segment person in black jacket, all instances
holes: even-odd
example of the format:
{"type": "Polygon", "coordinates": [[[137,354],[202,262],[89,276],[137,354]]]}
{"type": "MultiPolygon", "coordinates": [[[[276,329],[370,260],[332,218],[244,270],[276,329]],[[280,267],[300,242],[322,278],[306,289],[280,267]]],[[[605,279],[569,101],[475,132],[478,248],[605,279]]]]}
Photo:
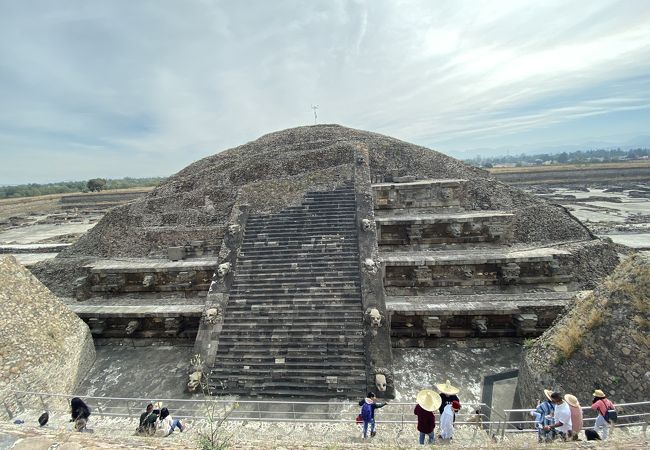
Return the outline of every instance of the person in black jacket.
{"type": "MultiPolygon", "coordinates": [[[[459,393],[460,389],[456,387],[452,386],[448,379],[445,384],[437,384],[436,386],[439,391],[442,402],[438,409],[441,415],[444,411],[446,405],[451,404],[454,400],[460,402],[460,400],[457,395],[459,393]]],[[[455,420],[455,414],[454,416],[454,422],[455,420]]]]}
{"type": "Polygon", "coordinates": [[[140,419],[139,426],[137,430],[138,433],[149,435],[153,435],[156,430],[156,421],[158,418],[158,413],[154,409],[154,405],[150,403],[146,406],[146,410],[141,414],[140,419]]]}
{"type": "Polygon", "coordinates": [[[71,418],[70,422],[75,422],[75,431],[83,431],[86,427],[87,421],[91,413],[89,408],[80,398],[76,397],[70,401],[71,409],[71,418]]]}

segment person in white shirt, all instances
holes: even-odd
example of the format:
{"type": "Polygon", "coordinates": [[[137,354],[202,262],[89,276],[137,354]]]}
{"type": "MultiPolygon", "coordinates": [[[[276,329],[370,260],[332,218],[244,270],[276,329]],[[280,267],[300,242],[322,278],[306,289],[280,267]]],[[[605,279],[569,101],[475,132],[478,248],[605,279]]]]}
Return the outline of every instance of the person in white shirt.
{"type": "Polygon", "coordinates": [[[159,418],[156,421],[156,431],[155,435],[159,437],[165,437],[173,433],[174,429],[178,428],[180,432],[185,431],[185,428],[179,419],[173,419],[168,410],[169,409],[165,407],[161,409],[159,418]]]}
{"type": "Polygon", "coordinates": [[[459,411],[461,406],[459,401],[455,400],[446,405],[440,418],[440,439],[445,441],[449,441],[452,439],[454,431],[454,414],[459,411]]]}
{"type": "Polygon", "coordinates": [[[557,392],[553,392],[550,397],[551,401],[554,403],[555,407],[552,424],[544,426],[545,431],[553,430],[557,431],[563,440],[566,440],[568,434],[572,428],[571,413],[570,407],[564,400],[561,394],[557,392]]]}

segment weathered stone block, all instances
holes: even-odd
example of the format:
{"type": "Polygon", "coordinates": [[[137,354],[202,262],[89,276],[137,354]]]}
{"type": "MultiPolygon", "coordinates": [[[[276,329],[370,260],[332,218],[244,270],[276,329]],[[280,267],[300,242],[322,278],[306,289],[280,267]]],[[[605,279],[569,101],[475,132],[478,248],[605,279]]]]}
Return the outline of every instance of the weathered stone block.
{"type": "Polygon", "coordinates": [[[172,261],[176,261],[181,260],[185,258],[185,251],[184,247],[169,247],[168,250],[168,258],[172,261]]]}

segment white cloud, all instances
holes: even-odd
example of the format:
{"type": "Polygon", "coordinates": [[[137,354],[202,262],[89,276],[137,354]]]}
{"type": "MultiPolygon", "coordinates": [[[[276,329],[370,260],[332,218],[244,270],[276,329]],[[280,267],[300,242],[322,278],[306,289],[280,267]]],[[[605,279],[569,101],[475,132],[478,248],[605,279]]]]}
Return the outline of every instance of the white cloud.
{"type": "MultiPolygon", "coordinates": [[[[85,176],[75,157],[91,163],[110,154],[111,162],[102,167],[126,170],[124,175],[151,175],[153,162],[162,160],[169,173],[180,169],[189,161],[247,141],[267,132],[312,123],[311,104],[318,103],[320,120],[381,132],[436,148],[442,142],[456,147],[501,139],[506,145],[513,137],[565,122],[613,113],[645,111],[650,100],[650,10],[644,1],[557,1],[537,3],[514,1],[314,1],[285,0],[232,3],[204,0],[178,2],[138,1],[87,2],[79,0],[58,1],[3,2],[0,20],[0,155],[6,163],[0,170],[0,182],[29,181],[32,176],[15,153],[39,155],[34,164],[42,164],[52,180],[85,176]]],[[[595,128],[593,133],[616,134],[615,122],[610,129],[595,128]]]]}

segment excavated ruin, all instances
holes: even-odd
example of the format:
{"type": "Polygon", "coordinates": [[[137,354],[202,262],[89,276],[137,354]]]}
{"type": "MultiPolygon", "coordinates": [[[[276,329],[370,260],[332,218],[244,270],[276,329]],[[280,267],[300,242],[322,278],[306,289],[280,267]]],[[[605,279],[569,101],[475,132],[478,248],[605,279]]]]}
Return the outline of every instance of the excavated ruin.
{"type": "Polygon", "coordinates": [[[215,392],[252,395],[356,395],[370,386],[386,396],[392,396],[391,346],[433,346],[438,338],[513,337],[538,336],[549,326],[577,291],[610,272],[618,259],[611,244],[595,239],[583,225],[562,208],[493,179],[488,173],[432,150],[380,135],[331,124],[279,131],[189,165],[142,198],[110,211],[92,230],[54,259],[32,269],[55,293],[71,299],[72,307],[90,326],[96,339],[162,339],[194,342],[197,355],[190,390],[204,384],[215,392]]]}

